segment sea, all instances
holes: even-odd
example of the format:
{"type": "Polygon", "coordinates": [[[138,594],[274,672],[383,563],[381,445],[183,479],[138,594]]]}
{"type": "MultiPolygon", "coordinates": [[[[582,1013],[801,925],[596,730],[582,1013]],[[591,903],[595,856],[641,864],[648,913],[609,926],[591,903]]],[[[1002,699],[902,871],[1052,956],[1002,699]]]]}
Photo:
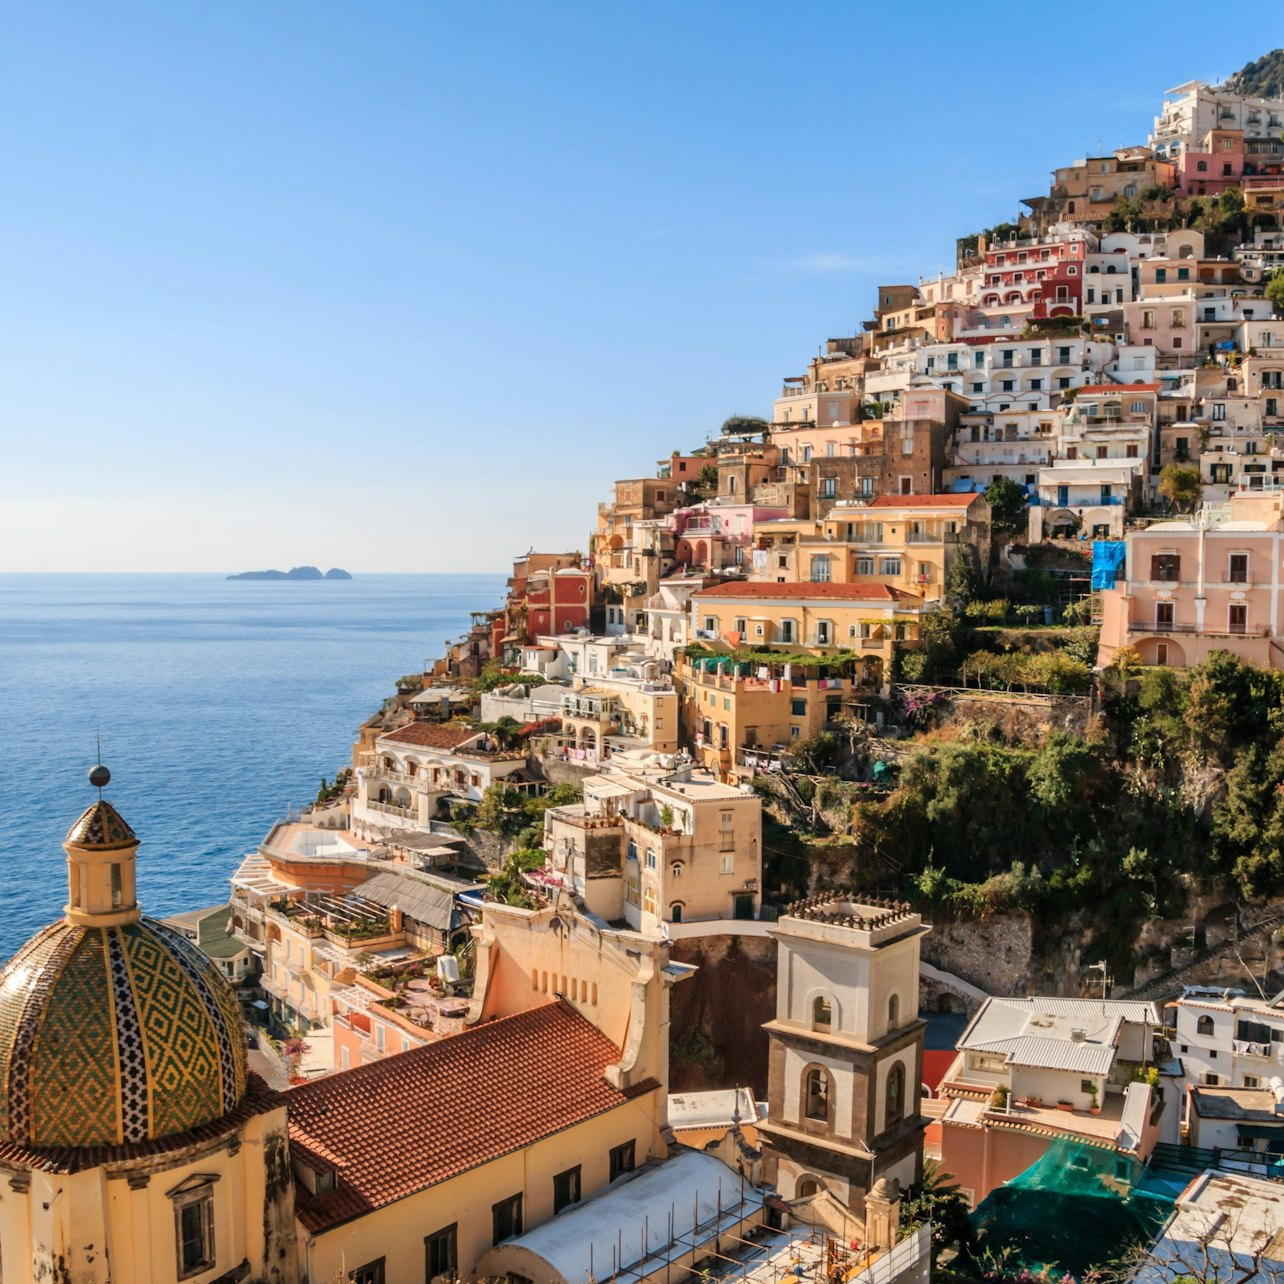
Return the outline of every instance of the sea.
{"type": "Polygon", "coordinates": [[[0,960],[61,913],[68,895],[62,840],[73,821],[97,796],[86,777],[99,755],[113,775],[105,793],[140,837],[138,888],[143,911],[154,916],[226,902],[229,876],[287,809],[314,800],[322,778],[349,764],[357,728],[393,691],[398,676],[420,671],[469,626],[469,613],[501,604],[504,575],[361,575],[349,581],[236,581],[205,574],[0,574],[0,813],[5,823],[0,849],[0,960]]]}

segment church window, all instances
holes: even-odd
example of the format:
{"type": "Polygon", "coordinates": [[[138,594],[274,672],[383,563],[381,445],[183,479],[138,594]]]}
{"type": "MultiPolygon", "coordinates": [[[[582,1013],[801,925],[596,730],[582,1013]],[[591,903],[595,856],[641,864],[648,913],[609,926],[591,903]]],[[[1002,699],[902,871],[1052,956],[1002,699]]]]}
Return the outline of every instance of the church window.
{"type": "Polygon", "coordinates": [[[214,1178],[193,1178],[170,1194],[174,1204],[178,1274],[180,1280],[208,1271],[215,1263],[213,1188],[214,1178]]]}
{"type": "Polygon", "coordinates": [[[832,1023],[832,1008],[830,1003],[825,997],[821,996],[815,999],[813,1005],[813,1027],[830,1027],[832,1023]]]}
{"type": "Polygon", "coordinates": [[[899,996],[894,994],[889,997],[887,1010],[888,1016],[888,1026],[889,1030],[897,1027],[899,1020],[899,996]]]}
{"type": "Polygon", "coordinates": [[[804,1083],[804,1113],[808,1119],[828,1121],[830,1113],[830,1087],[829,1076],[822,1068],[814,1067],[806,1072],[804,1083]]]}
{"type": "Polygon", "coordinates": [[[123,903],[123,897],[121,865],[113,862],[110,867],[111,893],[111,903],[113,909],[119,909],[123,903]]]}
{"type": "Polygon", "coordinates": [[[905,1079],[904,1065],[898,1063],[889,1071],[886,1093],[886,1126],[890,1126],[900,1120],[904,1113],[905,1079]]]}

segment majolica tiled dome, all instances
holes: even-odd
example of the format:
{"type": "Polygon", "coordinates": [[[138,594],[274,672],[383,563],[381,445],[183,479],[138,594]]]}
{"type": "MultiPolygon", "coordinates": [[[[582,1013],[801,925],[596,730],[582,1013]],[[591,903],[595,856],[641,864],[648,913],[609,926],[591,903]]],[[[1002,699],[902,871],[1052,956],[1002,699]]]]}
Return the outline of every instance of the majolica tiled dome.
{"type": "MultiPolygon", "coordinates": [[[[103,926],[72,922],[69,917],[37,933],[0,971],[0,1139],[35,1147],[88,1147],[148,1141],[189,1130],[218,1119],[238,1105],[246,1090],[246,1046],[237,998],[212,961],[171,928],[145,917],[103,926]]],[[[68,853],[118,851],[131,862],[138,840],[110,804],[100,800],[77,821],[68,836],[68,853]]]]}

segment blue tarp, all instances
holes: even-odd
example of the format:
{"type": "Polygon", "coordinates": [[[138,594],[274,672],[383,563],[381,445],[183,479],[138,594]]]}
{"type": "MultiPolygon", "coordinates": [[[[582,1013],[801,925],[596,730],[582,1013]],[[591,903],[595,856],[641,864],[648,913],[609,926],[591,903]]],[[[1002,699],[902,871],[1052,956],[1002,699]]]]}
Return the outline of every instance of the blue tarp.
{"type": "Polygon", "coordinates": [[[1091,587],[1093,591],[1112,588],[1124,564],[1126,551],[1125,541],[1099,541],[1094,541],[1093,550],[1091,587]]]}

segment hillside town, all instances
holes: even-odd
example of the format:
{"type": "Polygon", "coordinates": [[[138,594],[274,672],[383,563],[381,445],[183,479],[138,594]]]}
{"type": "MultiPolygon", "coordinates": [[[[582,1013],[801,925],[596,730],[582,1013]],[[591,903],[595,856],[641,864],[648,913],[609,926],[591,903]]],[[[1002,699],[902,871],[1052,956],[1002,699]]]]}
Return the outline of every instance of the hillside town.
{"type": "Polygon", "coordinates": [[[1127,1279],[1249,1282],[1284,1277],[1284,885],[1276,833],[1284,696],[1284,355],[1284,100],[1191,81],[1167,92],[1146,140],[1060,165],[1012,221],[959,237],[952,272],[880,286],[859,334],[819,337],[818,355],[793,354],[769,413],[736,415],[619,481],[587,519],[585,549],[521,553],[504,596],[372,713],[313,804],[286,813],[234,872],[228,902],[162,920],[144,917],[134,889],[148,818],[118,812],[104,767],[68,836],[66,913],[17,952],[0,979],[0,1254],[6,1279],[393,1284],[465,1280],[880,1284],[1075,1277],[1110,1266],[1127,1279]],[[1179,867],[1164,845],[1207,854],[1207,867],[1179,867]],[[1180,737],[1209,737],[1198,769],[1180,737]],[[1239,798],[1238,830],[1215,809],[1239,798]]]}

